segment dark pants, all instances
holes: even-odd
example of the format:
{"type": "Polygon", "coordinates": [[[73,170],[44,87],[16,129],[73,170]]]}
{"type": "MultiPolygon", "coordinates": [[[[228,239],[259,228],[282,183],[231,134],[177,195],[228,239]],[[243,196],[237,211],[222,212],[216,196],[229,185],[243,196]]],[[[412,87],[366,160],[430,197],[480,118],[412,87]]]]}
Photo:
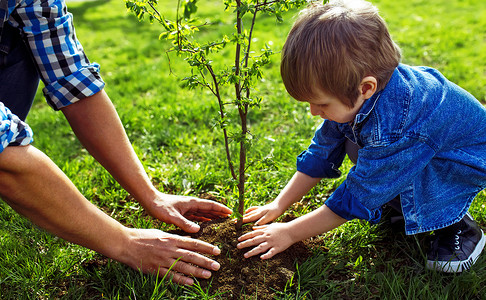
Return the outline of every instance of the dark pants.
{"type": "Polygon", "coordinates": [[[25,120],[33,102],[39,83],[39,76],[36,66],[33,61],[32,56],[21,35],[20,31],[6,24],[5,24],[0,43],[0,101],[15,114],[21,119],[25,120]]]}

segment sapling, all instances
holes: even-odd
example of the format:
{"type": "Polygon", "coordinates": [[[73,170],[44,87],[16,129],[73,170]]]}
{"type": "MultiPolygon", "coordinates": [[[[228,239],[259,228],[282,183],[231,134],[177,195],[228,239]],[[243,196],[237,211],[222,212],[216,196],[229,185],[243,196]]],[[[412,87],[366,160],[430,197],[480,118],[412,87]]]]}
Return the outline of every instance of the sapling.
{"type": "Polygon", "coordinates": [[[254,95],[255,86],[263,77],[263,67],[270,62],[270,56],[274,53],[267,43],[258,53],[253,51],[252,46],[257,18],[261,13],[274,15],[278,21],[282,21],[282,13],[291,9],[303,6],[307,0],[277,0],[273,1],[249,0],[223,0],[225,12],[233,15],[235,22],[233,33],[212,41],[199,42],[196,38],[201,28],[213,25],[210,19],[200,20],[194,17],[197,13],[197,0],[178,0],[174,20],[166,18],[161,8],[157,6],[157,0],[126,0],[127,8],[136,14],[140,21],[147,16],[149,21],[161,24],[164,30],[159,38],[170,40],[173,46],[167,52],[174,52],[184,56],[190,67],[191,75],[184,78],[184,86],[189,88],[202,87],[208,89],[218,101],[219,113],[218,124],[222,131],[228,168],[232,178],[237,182],[238,196],[238,202],[233,209],[237,218],[236,228],[241,228],[245,204],[245,188],[248,150],[251,143],[251,135],[248,129],[248,116],[249,110],[260,106],[262,98],[254,95]],[[229,45],[234,46],[233,50],[234,60],[232,64],[216,67],[213,58],[229,45]],[[233,104],[237,111],[239,130],[235,132],[230,132],[227,125],[234,121],[229,119],[227,112],[227,104],[233,104]],[[236,152],[231,151],[230,142],[237,142],[239,146],[236,152]],[[235,165],[233,156],[238,156],[237,164],[235,165]]]}

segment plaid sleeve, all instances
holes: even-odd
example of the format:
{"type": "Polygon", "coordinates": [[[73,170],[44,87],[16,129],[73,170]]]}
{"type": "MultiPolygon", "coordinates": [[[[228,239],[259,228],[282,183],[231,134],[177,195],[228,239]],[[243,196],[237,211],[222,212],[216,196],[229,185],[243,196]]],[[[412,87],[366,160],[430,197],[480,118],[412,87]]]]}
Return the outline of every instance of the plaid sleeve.
{"type": "Polygon", "coordinates": [[[8,146],[21,146],[30,144],[33,140],[33,133],[29,126],[18,118],[16,115],[12,114],[10,110],[4,106],[4,104],[0,101],[0,154],[8,146]]]}
{"type": "Polygon", "coordinates": [[[10,15],[9,21],[15,26],[20,27],[25,34],[42,79],[45,85],[43,91],[47,101],[53,108],[57,110],[79,100],[95,94],[103,89],[104,83],[99,74],[99,65],[88,60],[81,45],[76,37],[73,22],[73,16],[67,10],[64,0],[53,0],[49,1],[37,0],[24,0],[10,15]]]}

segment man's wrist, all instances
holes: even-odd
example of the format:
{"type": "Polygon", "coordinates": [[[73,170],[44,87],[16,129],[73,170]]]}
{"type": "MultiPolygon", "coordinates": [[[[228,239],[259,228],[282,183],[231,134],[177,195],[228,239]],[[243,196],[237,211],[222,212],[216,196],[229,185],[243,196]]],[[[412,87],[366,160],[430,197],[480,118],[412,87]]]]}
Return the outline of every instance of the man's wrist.
{"type": "Polygon", "coordinates": [[[161,194],[155,187],[151,186],[152,187],[147,187],[144,192],[139,194],[140,195],[132,195],[139,204],[145,209],[149,211],[156,205],[156,202],[162,199],[161,194]]]}
{"type": "Polygon", "coordinates": [[[115,260],[130,266],[131,268],[135,267],[132,262],[131,257],[133,254],[130,249],[135,237],[137,236],[136,229],[129,228],[124,226],[120,233],[120,238],[115,241],[114,244],[109,245],[110,249],[108,251],[105,255],[115,260]]]}

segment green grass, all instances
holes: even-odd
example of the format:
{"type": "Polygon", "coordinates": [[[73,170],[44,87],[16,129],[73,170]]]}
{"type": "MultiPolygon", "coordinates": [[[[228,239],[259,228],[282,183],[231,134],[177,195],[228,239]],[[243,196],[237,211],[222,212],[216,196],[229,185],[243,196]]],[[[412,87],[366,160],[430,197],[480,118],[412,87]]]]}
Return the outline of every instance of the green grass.
{"type": "MultiPolygon", "coordinates": [[[[139,21],[126,11],[122,0],[69,2],[68,6],[74,15],[77,34],[91,60],[101,64],[107,91],[116,107],[132,142],[149,175],[161,190],[172,193],[195,195],[208,191],[232,205],[235,200],[223,150],[222,135],[212,124],[217,115],[215,100],[205,91],[188,91],[181,88],[177,77],[170,74],[169,69],[181,78],[188,73],[185,62],[173,54],[169,63],[165,51],[169,44],[158,40],[159,26],[139,21]]],[[[325,235],[325,251],[318,251],[313,258],[299,266],[296,283],[281,291],[280,299],[304,299],[317,294],[324,298],[434,299],[483,298],[486,284],[486,258],[484,254],[470,272],[458,275],[444,275],[424,270],[424,258],[419,246],[424,244],[424,237],[407,237],[384,228],[359,221],[353,221],[325,235]]],[[[37,228],[0,202],[0,299],[47,299],[64,297],[70,299],[176,299],[180,298],[193,299],[212,298],[203,290],[182,288],[162,281],[154,276],[143,275],[121,264],[104,259],[94,252],[61,240],[37,228]]],[[[402,48],[404,63],[435,66],[450,79],[468,90],[484,103],[486,99],[486,3],[482,0],[458,1],[401,1],[381,0],[376,2],[387,22],[394,38],[402,48]]],[[[261,109],[250,113],[250,128],[255,140],[249,156],[255,163],[249,170],[248,205],[261,204],[273,199],[284,186],[295,170],[295,158],[308,144],[320,120],[311,116],[306,105],[293,100],[287,95],[279,78],[277,54],[265,73],[266,81],[259,84],[259,91],[264,98],[261,109]],[[260,163],[265,157],[271,158],[271,165],[260,163]]],[[[63,170],[85,196],[122,223],[135,227],[170,229],[145,216],[139,205],[82,149],[61,113],[55,113],[47,106],[39,93],[27,121],[35,131],[35,146],[48,154],[63,170]]],[[[286,23],[278,24],[271,18],[263,17],[257,31],[258,43],[272,41],[274,49],[280,49],[291,26],[294,11],[284,16],[286,23]]],[[[334,180],[325,180],[303,200],[306,205],[295,209],[296,214],[305,213],[321,205],[329,194],[345,177],[334,180]]],[[[232,20],[215,9],[211,2],[200,7],[202,15],[221,19],[219,25],[203,32],[209,40],[218,34],[231,30],[232,20]]],[[[482,224],[486,224],[485,194],[484,190],[473,204],[471,211],[482,224]]],[[[342,169],[344,176],[351,165],[347,160],[342,169]]],[[[228,53],[222,53],[221,61],[231,59],[228,53]]],[[[169,1],[164,1],[161,7],[174,5],[169,1]]]]}

